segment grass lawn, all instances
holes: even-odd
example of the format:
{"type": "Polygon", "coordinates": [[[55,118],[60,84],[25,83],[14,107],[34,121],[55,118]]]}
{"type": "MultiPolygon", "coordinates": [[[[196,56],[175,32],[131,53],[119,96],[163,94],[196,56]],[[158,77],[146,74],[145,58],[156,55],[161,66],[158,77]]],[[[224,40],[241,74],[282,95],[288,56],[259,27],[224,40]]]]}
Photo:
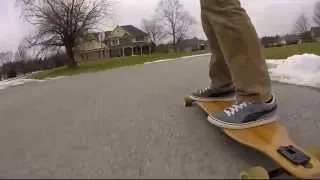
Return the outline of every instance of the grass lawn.
{"type": "Polygon", "coordinates": [[[120,58],[116,58],[104,60],[89,61],[87,62],[80,63],[78,68],[70,69],[69,69],[65,67],[57,68],[40,72],[32,75],[31,76],[30,78],[35,79],[44,79],[50,77],[50,78],[60,76],[67,76],[80,74],[84,73],[95,72],[108,69],[126,66],[140,64],[142,64],[146,62],[150,62],[162,59],[178,58],[179,57],[193,55],[193,53],[189,52],[185,52],[183,53],[171,53],[165,54],[157,53],[149,55],[141,56],[133,56],[120,58]]]}
{"type": "Polygon", "coordinates": [[[264,50],[264,54],[267,59],[285,59],[293,55],[299,54],[310,53],[318,55],[320,55],[320,43],[303,43],[305,44],[294,45],[279,47],[269,48],[265,48],[264,50]]]}

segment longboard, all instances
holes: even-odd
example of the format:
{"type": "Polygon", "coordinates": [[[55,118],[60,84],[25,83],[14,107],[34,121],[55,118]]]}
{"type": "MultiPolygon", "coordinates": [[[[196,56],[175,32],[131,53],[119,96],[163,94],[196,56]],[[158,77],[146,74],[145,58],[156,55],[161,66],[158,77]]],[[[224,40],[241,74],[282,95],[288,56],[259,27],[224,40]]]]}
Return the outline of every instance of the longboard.
{"type": "MultiPolygon", "coordinates": [[[[320,179],[320,162],[319,158],[320,150],[314,153],[307,152],[300,147],[290,138],[287,130],[277,121],[267,125],[246,129],[222,129],[225,134],[239,143],[257,150],[268,156],[273,160],[281,167],[272,171],[262,170],[256,167],[242,173],[239,178],[243,179],[253,177],[259,177],[258,173],[267,174],[268,178],[276,177],[284,173],[303,179],[316,178],[320,179]]],[[[200,107],[207,114],[220,111],[231,105],[231,102],[203,102],[195,101],[194,103],[200,107]]],[[[265,174],[260,177],[266,178],[265,174]]]]}

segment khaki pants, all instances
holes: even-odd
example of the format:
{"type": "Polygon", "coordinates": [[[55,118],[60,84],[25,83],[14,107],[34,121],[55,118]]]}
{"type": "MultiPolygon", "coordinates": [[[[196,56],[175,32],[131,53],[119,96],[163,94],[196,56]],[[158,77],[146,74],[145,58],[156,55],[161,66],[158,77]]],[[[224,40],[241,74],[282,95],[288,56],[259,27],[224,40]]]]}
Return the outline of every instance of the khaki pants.
{"type": "Polygon", "coordinates": [[[262,50],[259,39],[250,19],[238,0],[200,0],[201,6],[201,13],[203,28],[208,38],[212,53],[210,65],[210,76],[212,83],[212,87],[220,90],[231,86],[235,86],[237,91],[237,97],[239,101],[249,100],[252,101],[265,101],[271,99],[271,84],[267,66],[262,54],[262,50]]]}

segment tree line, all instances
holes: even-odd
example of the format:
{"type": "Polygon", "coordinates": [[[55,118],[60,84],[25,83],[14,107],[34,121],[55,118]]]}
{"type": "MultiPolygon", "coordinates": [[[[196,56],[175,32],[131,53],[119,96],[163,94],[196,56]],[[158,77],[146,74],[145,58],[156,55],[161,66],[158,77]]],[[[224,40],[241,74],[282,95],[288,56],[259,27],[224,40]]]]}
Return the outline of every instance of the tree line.
{"type": "Polygon", "coordinates": [[[152,43],[157,44],[164,39],[170,38],[170,43],[174,48],[184,39],[185,39],[192,25],[196,24],[195,18],[191,16],[189,12],[185,10],[183,4],[178,0],[160,0],[155,11],[150,19],[142,19],[142,26],[144,30],[148,33],[152,43]]]}
{"type": "Polygon", "coordinates": [[[24,73],[30,71],[57,67],[61,65],[66,65],[70,68],[76,68],[78,65],[75,57],[74,48],[82,42],[86,33],[97,28],[105,23],[106,21],[112,14],[111,8],[113,4],[113,0],[96,0],[92,1],[84,0],[16,0],[16,4],[19,9],[24,20],[32,24],[35,30],[34,33],[24,39],[15,54],[11,52],[0,53],[0,65],[3,64],[0,73],[1,77],[6,76],[10,77],[20,73],[24,73]],[[27,51],[25,50],[31,48],[38,49],[38,53],[33,57],[27,57],[27,51]],[[25,66],[24,70],[19,70],[21,66],[25,66]],[[56,52],[63,52],[62,54],[56,52]]]}
{"type": "Polygon", "coordinates": [[[307,17],[305,13],[300,14],[296,20],[293,25],[292,32],[281,37],[280,35],[269,36],[265,36],[261,38],[261,43],[265,46],[263,47],[283,46],[280,42],[281,39],[287,40],[286,44],[295,44],[300,40],[304,42],[312,42],[314,41],[311,34],[311,28],[313,24],[319,27],[320,25],[320,1],[319,1],[315,3],[315,4],[313,12],[311,19],[307,17]],[[289,41],[291,40],[293,36],[293,40],[289,41]]]}
{"type": "MultiPolygon", "coordinates": [[[[84,41],[84,37],[89,31],[98,29],[104,25],[112,17],[113,13],[112,8],[115,2],[114,0],[43,0],[16,0],[17,7],[21,10],[21,14],[24,20],[32,24],[35,30],[33,34],[24,39],[15,53],[9,52],[0,53],[0,63],[3,67],[0,70],[1,74],[7,73],[10,69],[20,69],[12,67],[26,66],[25,70],[15,70],[19,73],[27,73],[34,70],[39,70],[51,67],[57,67],[66,65],[70,68],[76,68],[78,65],[75,59],[75,47],[84,41]],[[31,48],[37,48],[39,53],[35,56],[29,57],[26,50],[31,48]],[[61,53],[47,55],[45,52],[59,52],[61,53]],[[58,59],[53,61],[53,57],[58,59]]],[[[151,40],[154,44],[158,44],[165,39],[169,40],[169,44],[175,49],[180,42],[186,38],[191,26],[195,24],[196,20],[192,17],[179,0],[159,0],[157,7],[152,16],[147,19],[143,19],[141,23],[144,29],[149,35],[151,40]]],[[[301,14],[294,25],[294,31],[306,38],[310,38],[309,30],[312,24],[305,14],[301,14]]],[[[320,1],[315,4],[312,21],[320,27],[320,1]]]]}
{"type": "Polygon", "coordinates": [[[23,59],[17,59],[17,57],[13,53],[9,51],[10,52],[4,52],[0,53],[0,60],[4,60],[1,66],[0,67],[0,80],[8,78],[12,78],[16,77],[20,75],[25,75],[32,72],[50,69],[65,66],[68,64],[68,56],[64,53],[58,53],[40,58],[27,56],[23,59]]]}
{"type": "Polygon", "coordinates": [[[42,56],[36,56],[30,55],[30,52],[28,52],[30,46],[26,37],[20,43],[15,53],[11,51],[4,52],[0,52],[0,80],[4,78],[13,78],[20,75],[24,75],[36,71],[44,70],[64,66],[68,64],[68,57],[65,52],[58,51],[53,54],[42,56]]]}
{"type": "Polygon", "coordinates": [[[314,7],[313,14],[311,18],[311,20],[307,17],[305,13],[302,13],[297,19],[294,25],[293,31],[296,33],[301,34],[308,32],[311,28],[312,24],[315,24],[316,26],[320,26],[320,1],[319,1],[317,2],[316,2],[314,7]]]}
{"type": "MultiPolygon", "coordinates": [[[[91,30],[96,30],[103,26],[113,15],[112,8],[115,2],[114,0],[96,0],[92,1],[84,0],[16,0],[16,4],[19,9],[24,20],[34,26],[35,32],[24,39],[18,49],[16,53],[6,52],[0,54],[0,65],[3,64],[0,70],[0,74],[7,74],[9,72],[10,77],[16,74],[26,73],[38,70],[57,67],[66,65],[70,68],[76,68],[78,65],[75,59],[75,47],[85,41],[84,37],[91,30]],[[33,57],[27,56],[27,49],[34,48],[38,49],[38,53],[33,57]],[[56,54],[52,54],[52,52],[63,52],[56,54]],[[27,68],[17,68],[25,66],[27,68]],[[47,55],[48,51],[51,55],[47,55]]],[[[179,0],[160,0],[157,9],[151,19],[143,19],[142,22],[144,29],[149,35],[154,45],[164,38],[170,38],[172,42],[173,47],[181,41],[186,35],[191,25],[195,24],[195,20],[185,9],[179,0]]]]}

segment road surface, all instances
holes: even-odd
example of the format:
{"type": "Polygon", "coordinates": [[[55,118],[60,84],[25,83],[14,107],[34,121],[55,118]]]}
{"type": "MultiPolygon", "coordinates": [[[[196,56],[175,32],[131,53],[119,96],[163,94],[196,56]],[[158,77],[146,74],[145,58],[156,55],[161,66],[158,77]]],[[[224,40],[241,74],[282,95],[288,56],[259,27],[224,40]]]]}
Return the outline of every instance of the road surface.
{"type": "MultiPolygon", "coordinates": [[[[195,89],[201,87],[206,87],[208,83],[207,71],[209,56],[177,61],[127,67],[91,74],[70,77],[58,80],[31,83],[21,86],[0,91],[0,177],[7,178],[162,178],[237,178],[240,171],[251,166],[260,165],[267,167],[273,167],[274,163],[260,153],[235,143],[206,121],[205,113],[196,108],[184,108],[183,97],[195,89]]],[[[319,114],[320,94],[318,90],[275,83],[273,88],[279,97],[281,122],[286,126],[294,139],[303,146],[319,143],[320,121],[319,114]]]]}

